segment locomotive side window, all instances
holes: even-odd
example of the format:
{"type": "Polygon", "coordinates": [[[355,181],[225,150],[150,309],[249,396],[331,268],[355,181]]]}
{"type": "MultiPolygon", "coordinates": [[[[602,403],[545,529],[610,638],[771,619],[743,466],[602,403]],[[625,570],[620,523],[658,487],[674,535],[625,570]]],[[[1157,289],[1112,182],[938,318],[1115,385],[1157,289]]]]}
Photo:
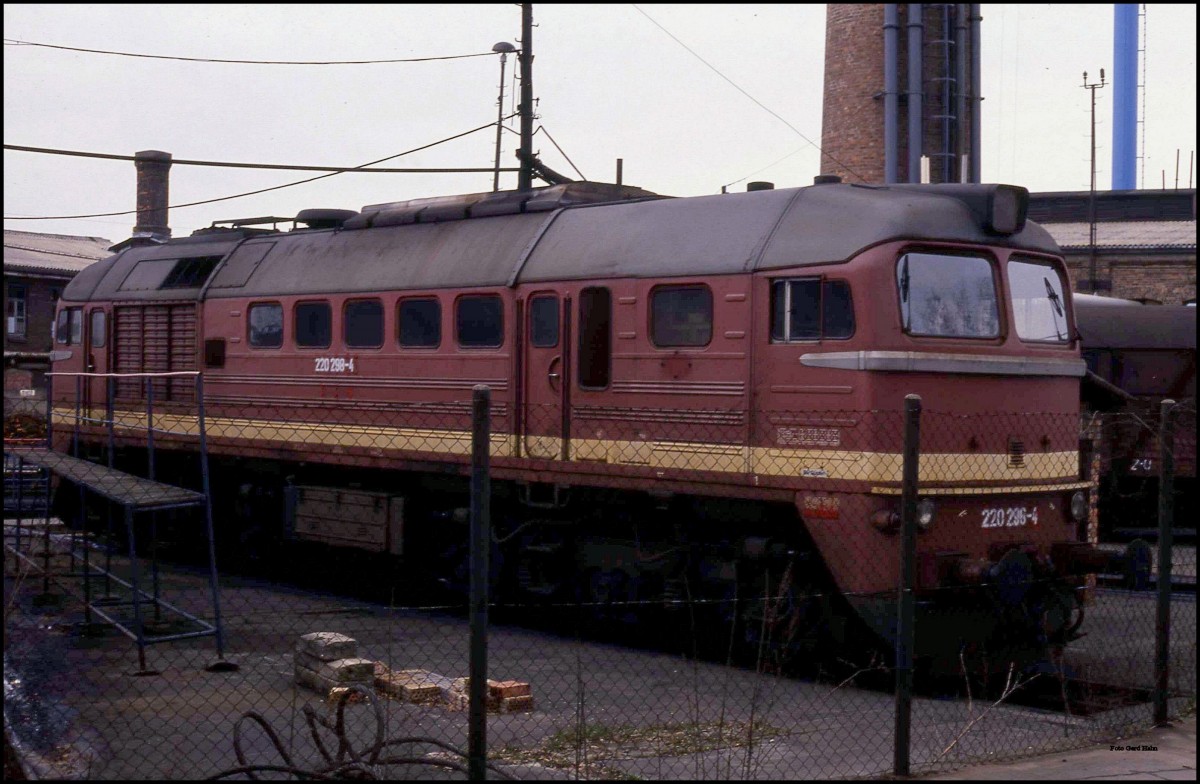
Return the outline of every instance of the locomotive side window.
{"type": "Polygon", "coordinates": [[[91,343],[92,347],[101,348],[105,346],[106,342],[106,316],[105,311],[97,309],[91,312],[91,343]]]}
{"type": "Polygon", "coordinates": [[[1001,334],[995,282],[991,263],[983,257],[953,256],[924,253],[910,253],[901,257],[897,264],[897,282],[903,327],[909,334],[920,336],[973,338],[995,338],[1001,334]]]}
{"type": "Polygon", "coordinates": [[[347,302],[344,309],[344,337],[345,345],[350,348],[377,348],[383,346],[384,326],[384,316],[382,302],[376,299],[352,300],[347,302]]]}
{"type": "Polygon", "coordinates": [[[1023,260],[1011,259],[1007,266],[1010,293],[1014,316],[1014,325],[1018,335],[1022,340],[1064,342],[1068,340],[1069,334],[1064,302],[1064,286],[1058,273],[1052,265],[1034,260],[1023,260]]]}
{"type": "Polygon", "coordinates": [[[471,295],[460,297],[456,303],[456,325],[458,346],[468,348],[492,348],[501,346],[503,342],[503,309],[500,297],[496,295],[471,295]]]}
{"type": "Polygon", "coordinates": [[[402,299],[399,304],[398,317],[399,344],[404,347],[439,347],[441,337],[441,311],[439,302],[436,298],[402,299]]]}
{"type": "Polygon", "coordinates": [[[777,280],[772,283],[771,298],[771,341],[776,342],[809,341],[827,339],[845,339],[853,336],[855,324],[850,287],[846,280],[823,281],[817,278],[777,280]]]}
{"type": "Polygon", "coordinates": [[[601,287],[582,288],[579,299],[578,382],[581,388],[603,388],[608,386],[610,380],[611,360],[611,296],[609,289],[601,287]]]}
{"type": "Polygon", "coordinates": [[[332,329],[331,305],[327,302],[304,302],[296,305],[294,313],[294,332],[296,345],[300,347],[327,348],[331,345],[332,329]]]}
{"type": "Polygon", "coordinates": [[[711,342],[713,323],[712,291],[706,286],[657,287],[651,294],[651,339],[656,347],[675,347],[704,346],[711,342]]]}
{"type": "Polygon", "coordinates": [[[249,344],[254,347],[269,348],[277,348],[282,346],[283,334],[283,310],[281,305],[277,303],[259,303],[250,306],[248,311],[249,333],[249,344]]]}
{"type": "Polygon", "coordinates": [[[559,301],[557,296],[550,295],[533,297],[530,301],[530,325],[532,346],[540,348],[551,348],[557,346],[559,339],[560,320],[559,313],[559,301]]]}
{"type": "Polygon", "coordinates": [[[83,317],[82,308],[67,308],[59,311],[55,333],[57,343],[65,345],[79,345],[82,341],[82,331],[83,317]]]}

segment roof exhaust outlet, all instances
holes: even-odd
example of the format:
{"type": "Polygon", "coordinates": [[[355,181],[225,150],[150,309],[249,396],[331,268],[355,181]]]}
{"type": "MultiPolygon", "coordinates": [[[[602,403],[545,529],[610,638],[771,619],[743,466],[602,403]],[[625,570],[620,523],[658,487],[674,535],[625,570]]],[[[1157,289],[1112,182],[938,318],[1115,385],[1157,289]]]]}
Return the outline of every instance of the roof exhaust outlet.
{"type": "Polygon", "coordinates": [[[766,190],[774,190],[774,183],[765,181],[755,181],[747,184],[747,192],[766,190]]]}
{"type": "Polygon", "coordinates": [[[341,228],[346,221],[359,214],[353,210],[331,209],[323,209],[318,208],[301,210],[295,217],[295,222],[305,224],[311,229],[320,229],[341,228]]]}
{"type": "Polygon", "coordinates": [[[828,174],[819,174],[814,177],[814,185],[833,184],[837,184],[842,182],[842,178],[838,175],[828,174]]]}

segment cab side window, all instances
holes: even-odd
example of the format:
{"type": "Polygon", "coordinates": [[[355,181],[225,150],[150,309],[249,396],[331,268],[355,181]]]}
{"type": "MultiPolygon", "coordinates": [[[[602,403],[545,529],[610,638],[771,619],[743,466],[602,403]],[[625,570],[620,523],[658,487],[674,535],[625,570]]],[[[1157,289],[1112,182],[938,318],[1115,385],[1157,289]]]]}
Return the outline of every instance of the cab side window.
{"type": "Polygon", "coordinates": [[[855,325],[850,286],[846,281],[811,278],[774,280],[771,289],[771,341],[778,343],[812,341],[827,339],[845,339],[853,336],[855,325]]]}

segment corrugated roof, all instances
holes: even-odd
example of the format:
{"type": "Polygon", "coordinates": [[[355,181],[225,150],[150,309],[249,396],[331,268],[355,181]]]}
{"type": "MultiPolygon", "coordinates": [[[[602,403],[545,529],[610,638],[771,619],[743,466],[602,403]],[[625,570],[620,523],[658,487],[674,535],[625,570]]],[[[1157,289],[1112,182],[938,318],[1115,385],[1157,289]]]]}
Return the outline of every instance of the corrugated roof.
{"type": "MultiPolygon", "coordinates": [[[[1096,243],[1098,248],[1111,249],[1121,249],[1196,250],[1197,220],[1181,221],[1129,221],[1097,222],[1096,227],[1096,243]]],[[[1064,250],[1090,247],[1090,224],[1086,222],[1070,222],[1066,223],[1041,223],[1064,250]]]]}
{"type": "Polygon", "coordinates": [[[4,263],[6,271],[46,272],[72,275],[101,259],[111,255],[108,249],[113,243],[109,240],[97,237],[38,233],[5,229],[4,234],[4,263]]]}

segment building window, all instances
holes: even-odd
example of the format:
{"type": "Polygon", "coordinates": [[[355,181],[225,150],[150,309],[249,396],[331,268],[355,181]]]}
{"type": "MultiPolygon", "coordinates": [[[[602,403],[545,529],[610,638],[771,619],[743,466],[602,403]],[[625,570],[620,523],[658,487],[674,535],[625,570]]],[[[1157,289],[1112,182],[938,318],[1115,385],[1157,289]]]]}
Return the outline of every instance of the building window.
{"type": "Polygon", "coordinates": [[[651,296],[651,339],[656,347],[695,347],[708,345],[712,337],[713,317],[712,294],[708,286],[656,287],[651,296]]]}
{"type": "Polygon", "coordinates": [[[578,382],[580,387],[597,389],[607,387],[610,379],[612,345],[611,336],[611,295],[609,289],[601,287],[588,287],[580,292],[578,351],[578,382]]]}
{"type": "Polygon", "coordinates": [[[305,302],[296,305],[294,328],[296,345],[299,347],[328,348],[331,344],[332,329],[331,324],[331,305],[327,302],[305,302]]]}
{"type": "Polygon", "coordinates": [[[559,300],[556,295],[536,296],[530,302],[530,322],[531,342],[534,347],[543,348],[551,348],[557,346],[559,339],[560,322],[559,311],[559,300]]]}
{"type": "Polygon", "coordinates": [[[470,348],[492,348],[501,346],[503,342],[503,311],[501,299],[496,295],[462,296],[456,303],[456,322],[458,346],[470,348]]]}
{"type": "Polygon", "coordinates": [[[826,339],[844,339],[853,336],[855,325],[849,284],[844,281],[823,281],[817,278],[773,280],[771,295],[771,342],[812,341],[826,339]]]}
{"type": "Polygon", "coordinates": [[[26,337],[27,325],[27,286],[10,283],[7,287],[6,312],[6,336],[21,338],[26,337]]]}
{"type": "Polygon", "coordinates": [[[398,311],[398,340],[401,347],[416,347],[435,348],[440,345],[441,323],[440,302],[435,298],[401,299],[398,311]]]}
{"type": "Polygon", "coordinates": [[[250,306],[248,313],[249,329],[249,342],[252,347],[277,348],[282,346],[283,326],[283,310],[281,305],[277,303],[258,303],[250,306]]]}
{"type": "Polygon", "coordinates": [[[382,302],[376,299],[353,300],[346,303],[344,310],[344,339],[347,347],[356,348],[377,348],[383,346],[384,324],[384,316],[382,302]]]}

